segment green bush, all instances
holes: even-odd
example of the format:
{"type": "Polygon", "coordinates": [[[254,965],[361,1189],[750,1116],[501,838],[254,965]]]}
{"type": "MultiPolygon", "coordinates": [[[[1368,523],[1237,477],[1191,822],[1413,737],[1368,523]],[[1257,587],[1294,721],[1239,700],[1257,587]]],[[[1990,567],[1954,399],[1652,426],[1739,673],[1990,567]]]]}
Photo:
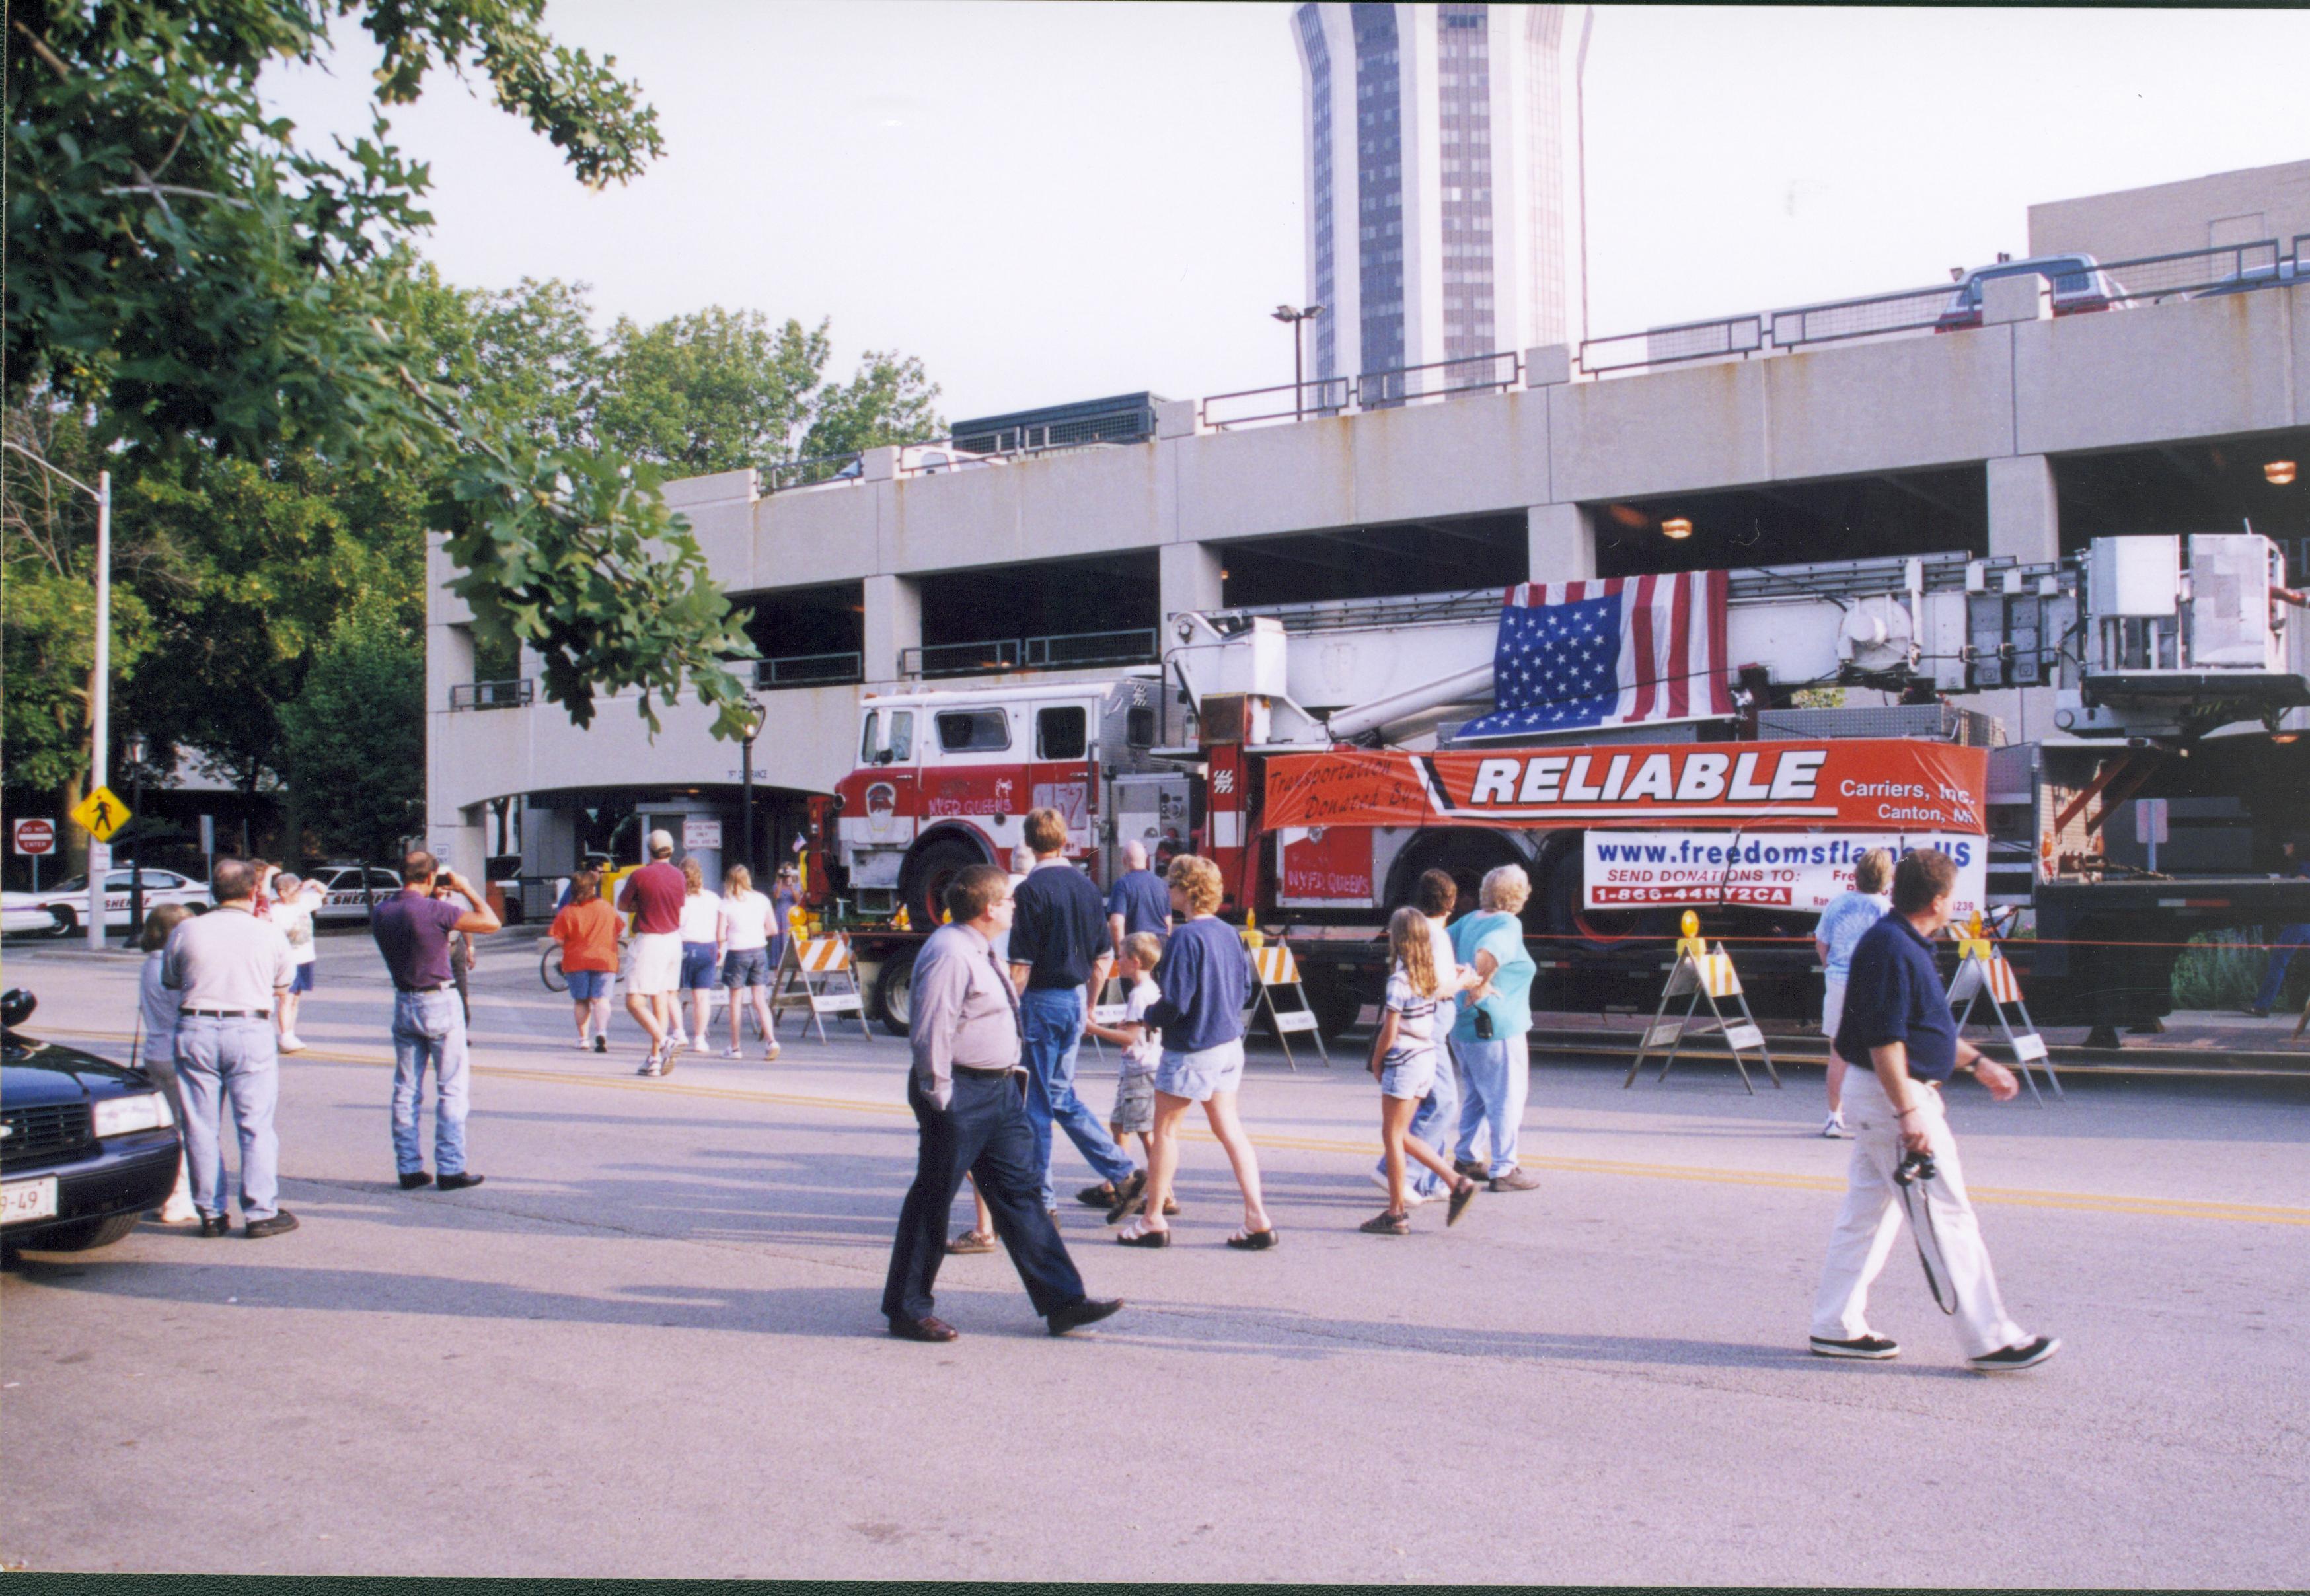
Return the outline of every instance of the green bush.
{"type": "MultiPolygon", "coordinates": [[[[2250,927],[2194,934],[2175,966],[2171,987],[2175,1008],[2188,1010],[2239,1011],[2253,1001],[2267,972],[2271,954],[2262,947],[2235,945],[2262,943],[2274,939],[2276,927],[2250,927]]],[[[2298,1011],[2310,993],[2310,953],[2297,953],[2281,990],[2280,1008],[2298,1011]]]]}

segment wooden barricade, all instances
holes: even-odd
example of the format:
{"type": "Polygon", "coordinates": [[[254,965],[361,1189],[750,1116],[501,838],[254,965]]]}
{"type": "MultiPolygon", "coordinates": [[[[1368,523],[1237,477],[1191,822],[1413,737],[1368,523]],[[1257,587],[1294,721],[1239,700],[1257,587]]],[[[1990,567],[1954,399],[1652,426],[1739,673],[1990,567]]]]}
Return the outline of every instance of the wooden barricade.
{"type": "Polygon", "coordinates": [[[1748,1006],[1739,976],[1721,941],[1712,952],[1699,937],[1698,915],[1689,910],[1683,917],[1681,936],[1660,1004],[1623,1081],[1626,1089],[1654,1051],[1665,1048],[1665,1056],[1657,1079],[1663,1081],[1685,1039],[1720,1036],[1730,1051],[1745,1089],[1753,1096],[1755,1090],[1742,1055],[1751,1048],[1758,1053],[1775,1087],[1783,1086],[1761,1031],[1748,1006]],[[1669,1003],[1680,994],[1689,998],[1682,1016],[1668,1017],[1669,1003]],[[1713,1019],[1695,1026],[1692,1019],[1698,1004],[1706,1000],[1713,1019]],[[1739,1014],[1737,1021],[1729,1019],[1719,1000],[1730,1000],[1739,1014]]]}
{"type": "Polygon", "coordinates": [[[823,1023],[826,1014],[854,1016],[864,1037],[873,1039],[864,1015],[864,994],[859,988],[847,937],[840,933],[806,940],[788,935],[769,1001],[773,1033],[785,1009],[803,1009],[822,1044],[829,1041],[823,1023]]]}
{"type": "Polygon", "coordinates": [[[1290,1033],[1311,1034],[1325,1066],[1329,1064],[1328,1051],[1322,1036],[1319,1022],[1307,998],[1297,963],[1288,946],[1280,941],[1247,950],[1257,992],[1255,1012],[1264,1004],[1291,1069],[1296,1072],[1297,1066],[1287,1039],[1290,1033]],[[1280,1006],[1276,1000],[1279,993],[1291,1000],[1290,1007],[1280,1006]]]}
{"type": "Polygon", "coordinates": [[[1960,1034],[1968,1021],[1976,1002],[1986,996],[1994,1019],[2035,1100],[2041,1107],[2045,1105],[2030,1067],[2033,1061],[2042,1067],[2057,1097],[2064,1095],[2045,1044],[2028,1013],[2016,974],[1976,915],[1967,934],[1960,939],[1960,957],[1946,995],[1952,1008],[1963,1002],[1956,1022],[1960,1034]],[[2021,1023],[2017,1030],[2008,1014],[2009,1009],[2019,1014],[2021,1023]]]}

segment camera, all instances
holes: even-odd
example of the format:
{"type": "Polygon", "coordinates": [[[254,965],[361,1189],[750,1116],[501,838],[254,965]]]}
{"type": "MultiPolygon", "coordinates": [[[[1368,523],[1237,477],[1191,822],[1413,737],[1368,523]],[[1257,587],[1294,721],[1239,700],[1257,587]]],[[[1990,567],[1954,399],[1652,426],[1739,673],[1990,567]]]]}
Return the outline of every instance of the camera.
{"type": "Polygon", "coordinates": [[[1917,1182],[1931,1181],[1936,1177],[1937,1172],[1932,1154],[1928,1151],[1911,1151],[1903,1158],[1894,1174],[1894,1179],[1898,1184],[1906,1186],[1917,1182]]]}

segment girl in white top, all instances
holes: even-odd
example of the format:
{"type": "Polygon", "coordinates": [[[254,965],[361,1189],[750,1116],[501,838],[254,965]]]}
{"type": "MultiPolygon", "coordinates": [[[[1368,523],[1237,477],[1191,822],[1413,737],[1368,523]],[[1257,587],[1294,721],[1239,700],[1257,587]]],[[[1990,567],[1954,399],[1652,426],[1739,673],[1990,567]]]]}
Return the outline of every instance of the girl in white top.
{"type": "MultiPolygon", "coordinates": [[[[171,930],[192,915],[185,904],[161,905],[147,915],[139,944],[149,954],[140,974],[138,1039],[135,1062],[164,1090],[179,1125],[185,1123],[185,1112],[175,1065],[175,1045],[180,996],[161,983],[162,951],[171,930]]],[[[194,1223],[200,1216],[191,1199],[187,1167],[181,1154],[176,1184],[158,1212],[161,1223],[194,1223]]]]}
{"type": "Polygon", "coordinates": [[[720,933],[722,944],[721,984],[727,989],[730,1042],[724,1057],[741,1058],[742,992],[752,1009],[759,1034],[765,1039],[765,1061],[775,1061],[781,1052],[773,1034],[767,995],[776,973],[768,967],[775,906],[769,898],[752,889],[751,872],[742,864],[726,872],[720,905],[720,933]]]}
{"type": "Polygon", "coordinates": [[[295,977],[276,1014],[279,1052],[291,1053],[301,1052],[306,1045],[296,1032],[296,1021],[303,993],[313,989],[317,958],[315,934],[317,911],[326,898],[326,890],[317,882],[304,881],[291,872],[282,872],[272,878],[275,898],[269,918],[288,936],[296,967],[295,977]]]}
{"type": "Polygon", "coordinates": [[[721,899],[705,890],[702,865],[694,858],[686,858],[681,866],[688,888],[677,931],[684,956],[681,984],[690,991],[694,1039],[682,1037],[682,1045],[705,1050],[712,999],[712,970],[718,967],[722,933],[721,899]],[[698,966],[703,960],[705,976],[698,979],[698,966]]]}

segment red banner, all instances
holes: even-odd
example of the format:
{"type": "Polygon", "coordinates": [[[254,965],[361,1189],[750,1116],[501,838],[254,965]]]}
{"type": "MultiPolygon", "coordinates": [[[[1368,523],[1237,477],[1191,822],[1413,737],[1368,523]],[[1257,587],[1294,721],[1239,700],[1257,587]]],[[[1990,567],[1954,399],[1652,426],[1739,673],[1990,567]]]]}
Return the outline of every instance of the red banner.
{"type": "Polygon", "coordinates": [[[1272,832],[1288,827],[1478,825],[1545,828],[1594,825],[1617,828],[1729,825],[1749,829],[1799,830],[1825,826],[1985,833],[1986,750],[1917,741],[1856,740],[1819,742],[1722,742],[1418,753],[1342,748],[1311,753],[1271,755],[1266,759],[1264,826],[1272,832]]]}

